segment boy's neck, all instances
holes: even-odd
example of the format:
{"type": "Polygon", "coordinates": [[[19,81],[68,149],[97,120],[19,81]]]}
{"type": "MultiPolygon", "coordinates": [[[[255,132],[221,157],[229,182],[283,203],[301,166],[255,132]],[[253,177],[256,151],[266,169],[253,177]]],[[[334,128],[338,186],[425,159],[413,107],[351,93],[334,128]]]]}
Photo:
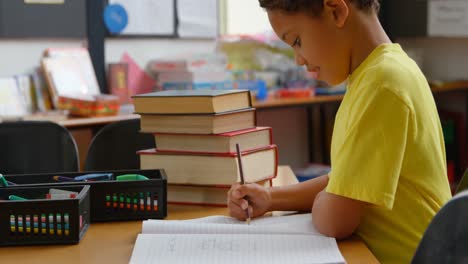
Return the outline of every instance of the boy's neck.
{"type": "Polygon", "coordinates": [[[355,17],[353,18],[354,22],[354,27],[352,32],[351,45],[352,49],[351,50],[350,71],[351,75],[367,57],[371,54],[374,49],[383,44],[388,43],[392,43],[382,27],[378,19],[377,15],[371,15],[359,12],[357,12],[355,17]]]}

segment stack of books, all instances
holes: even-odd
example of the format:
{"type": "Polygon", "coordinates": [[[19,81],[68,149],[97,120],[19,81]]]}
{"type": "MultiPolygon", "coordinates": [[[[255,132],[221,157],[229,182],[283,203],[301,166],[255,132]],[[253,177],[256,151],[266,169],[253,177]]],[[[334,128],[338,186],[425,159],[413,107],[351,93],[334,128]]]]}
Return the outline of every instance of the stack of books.
{"type": "Polygon", "coordinates": [[[226,206],[227,192],[232,184],[240,181],[240,174],[238,166],[238,159],[235,146],[240,145],[245,178],[246,182],[270,186],[272,178],[276,177],[278,162],[277,146],[272,143],[272,129],[268,127],[256,127],[256,110],[252,108],[250,92],[241,90],[184,90],[180,91],[164,91],[134,96],[135,111],[141,115],[141,132],[154,134],[156,149],[138,151],[140,155],[141,169],[165,169],[168,179],[168,203],[226,206]]]}
{"type": "Polygon", "coordinates": [[[231,79],[230,73],[226,69],[226,65],[214,58],[205,58],[207,59],[179,60],[153,60],[148,65],[149,72],[156,78],[158,86],[160,90],[181,90],[214,89],[223,89],[227,87],[228,83],[227,81],[231,79]]]}

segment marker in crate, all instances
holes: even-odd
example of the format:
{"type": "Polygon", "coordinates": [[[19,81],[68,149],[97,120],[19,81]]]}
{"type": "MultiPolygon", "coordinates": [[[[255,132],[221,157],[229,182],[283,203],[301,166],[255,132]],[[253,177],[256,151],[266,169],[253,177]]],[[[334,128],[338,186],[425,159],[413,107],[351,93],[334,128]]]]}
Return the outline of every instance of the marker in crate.
{"type": "MultiPolygon", "coordinates": [[[[115,194],[107,194],[105,197],[105,201],[106,207],[110,207],[124,209],[124,208],[131,209],[132,207],[132,199],[133,201],[133,209],[137,211],[140,204],[141,210],[144,210],[144,202],[142,199],[140,202],[138,198],[133,198],[125,194],[119,194],[113,193],[115,194]]],[[[123,174],[125,175],[120,175],[116,177],[116,181],[136,181],[149,180],[149,178],[139,174],[123,174]]],[[[141,196],[144,193],[140,193],[141,196]]]]}
{"type": "Polygon", "coordinates": [[[119,181],[133,181],[150,180],[147,177],[139,174],[124,174],[126,175],[121,175],[116,177],[116,180],[119,181]]]}
{"type": "Polygon", "coordinates": [[[10,215],[10,228],[11,232],[16,232],[16,220],[15,215],[10,215]]]}
{"type": "Polygon", "coordinates": [[[3,175],[1,173],[0,175],[0,187],[6,187],[14,185],[16,185],[16,184],[10,181],[7,181],[3,175]]]}
{"type": "Polygon", "coordinates": [[[113,174],[114,173],[99,173],[95,174],[87,174],[80,176],[75,177],[74,179],[77,181],[105,181],[112,180],[113,174]]]}
{"type": "Polygon", "coordinates": [[[73,182],[92,181],[101,181],[112,180],[113,174],[114,173],[100,173],[98,174],[87,174],[74,177],[58,176],[53,176],[53,180],[60,182],[73,182]]]}
{"type": "Polygon", "coordinates": [[[16,201],[24,201],[29,200],[25,198],[20,196],[14,195],[9,195],[9,200],[16,201]]]}
{"type": "Polygon", "coordinates": [[[39,233],[39,220],[38,215],[33,215],[34,227],[34,233],[37,234],[39,233]]]}
{"type": "Polygon", "coordinates": [[[46,194],[46,199],[72,199],[77,197],[78,196],[78,192],[66,191],[67,190],[55,189],[51,188],[50,190],[49,188],[49,192],[50,193],[46,194]]]}
{"type": "Polygon", "coordinates": [[[42,234],[46,234],[47,233],[46,224],[46,214],[41,214],[41,232],[42,234]]]}
{"type": "MultiPolygon", "coordinates": [[[[70,230],[69,223],[69,214],[67,213],[64,214],[65,231],[65,235],[68,236],[69,234],[69,228],[70,230]]],[[[80,227],[81,229],[81,226],[80,227]]]]}
{"type": "Polygon", "coordinates": [[[26,233],[30,233],[31,231],[31,220],[30,215],[26,215],[26,219],[25,217],[26,223],[26,233]]]}

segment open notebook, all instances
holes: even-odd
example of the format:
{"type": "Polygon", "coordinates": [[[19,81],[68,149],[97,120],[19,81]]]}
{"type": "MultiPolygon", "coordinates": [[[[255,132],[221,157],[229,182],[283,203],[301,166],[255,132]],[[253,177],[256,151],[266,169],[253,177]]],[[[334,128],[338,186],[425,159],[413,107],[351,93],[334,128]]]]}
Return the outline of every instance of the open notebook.
{"type": "Polygon", "coordinates": [[[250,225],[232,218],[223,216],[213,216],[191,220],[177,221],[148,220],[143,222],[142,234],[138,235],[130,263],[135,264],[164,263],[191,263],[196,264],[241,263],[245,264],[254,263],[258,264],[309,263],[346,263],[339,250],[335,239],[321,235],[313,228],[311,214],[276,217],[264,217],[253,220],[250,225]]]}

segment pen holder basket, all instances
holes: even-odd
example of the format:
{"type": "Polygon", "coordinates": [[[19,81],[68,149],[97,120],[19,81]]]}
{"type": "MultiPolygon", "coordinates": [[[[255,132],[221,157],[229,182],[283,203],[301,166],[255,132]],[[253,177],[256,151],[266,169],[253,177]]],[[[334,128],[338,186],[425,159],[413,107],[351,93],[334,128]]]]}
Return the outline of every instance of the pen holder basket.
{"type": "Polygon", "coordinates": [[[91,218],[91,222],[116,221],[158,219],[164,219],[167,215],[167,179],[164,170],[155,169],[157,170],[132,170],[110,171],[95,171],[75,173],[68,173],[17,175],[5,175],[6,180],[16,183],[17,185],[8,188],[16,188],[16,186],[40,186],[59,189],[65,185],[78,185],[86,184],[90,186],[91,206],[90,205],[91,218]],[[53,177],[59,175],[65,177],[74,178],[86,174],[96,174],[100,173],[113,173],[114,178],[121,175],[130,174],[136,174],[145,176],[149,180],[119,181],[112,180],[108,181],[68,182],[56,182],[53,177]]]}
{"type": "Polygon", "coordinates": [[[84,235],[89,226],[90,220],[89,210],[90,206],[90,187],[87,185],[75,185],[73,186],[61,186],[62,190],[77,192],[78,194],[75,198],[63,199],[45,199],[46,195],[50,189],[46,187],[26,187],[4,188],[0,188],[0,246],[27,245],[72,244],[78,243],[84,235]],[[8,200],[10,195],[14,195],[29,199],[27,200],[8,200]]]}

